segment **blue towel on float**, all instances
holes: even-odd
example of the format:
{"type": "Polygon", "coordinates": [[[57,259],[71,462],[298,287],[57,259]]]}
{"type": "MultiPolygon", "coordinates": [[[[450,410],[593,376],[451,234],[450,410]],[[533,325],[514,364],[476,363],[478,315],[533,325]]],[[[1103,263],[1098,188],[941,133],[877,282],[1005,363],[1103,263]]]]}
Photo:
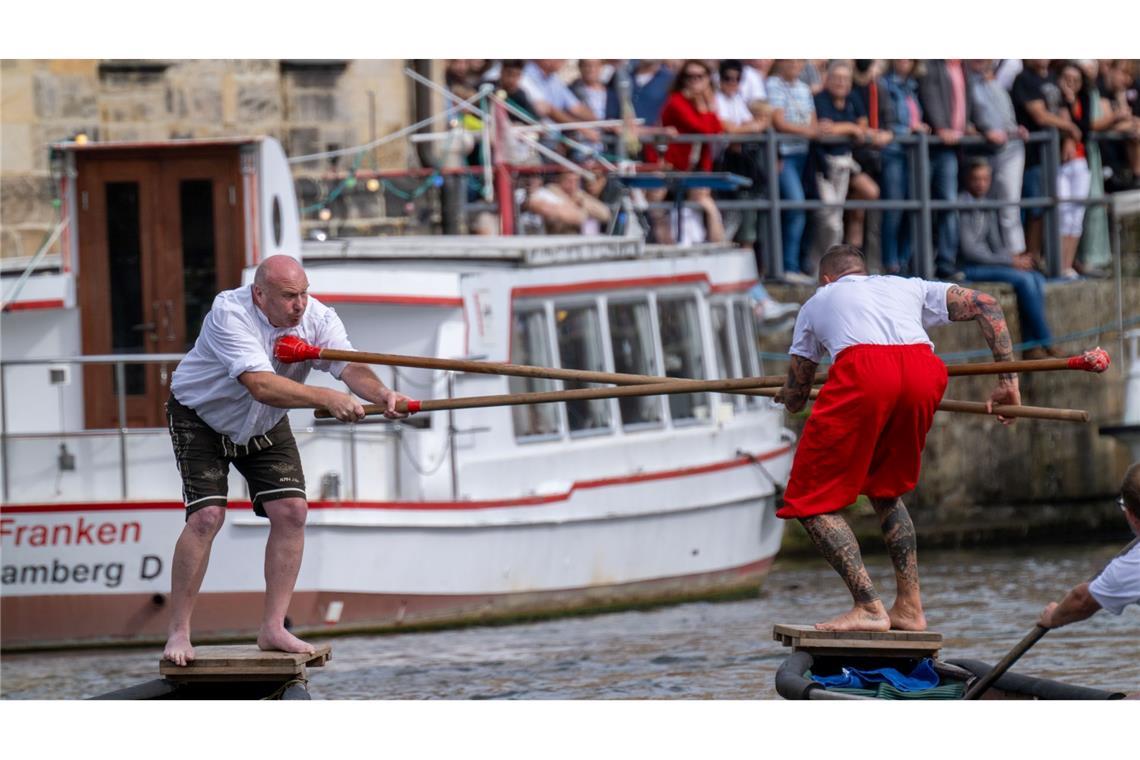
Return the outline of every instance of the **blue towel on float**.
{"type": "Polygon", "coordinates": [[[930,658],[925,658],[907,676],[894,668],[883,668],[868,670],[861,670],[853,668],[842,668],[841,673],[833,676],[821,676],[812,674],[812,680],[826,687],[847,688],[874,689],[874,684],[887,683],[904,692],[919,691],[939,686],[939,677],[934,670],[930,658]]]}

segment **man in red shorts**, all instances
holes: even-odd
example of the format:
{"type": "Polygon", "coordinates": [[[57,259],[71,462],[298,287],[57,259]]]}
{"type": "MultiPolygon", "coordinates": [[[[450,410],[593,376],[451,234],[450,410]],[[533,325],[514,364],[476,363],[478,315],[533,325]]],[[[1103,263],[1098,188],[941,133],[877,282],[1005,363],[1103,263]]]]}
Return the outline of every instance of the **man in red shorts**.
{"type": "MultiPolygon", "coordinates": [[[[779,517],[798,518],[819,550],[844,580],[854,599],[854,609],[816,625],[816,629],[845,631],[925,630],[926,624],[920,596],[914,526],[900,497],[916,486],[926,436],[948,380],[945,365],[935,355],[926,328],[957,321],[976,321],[998,362],[1013,359],[1010,336],[1000,305],[989,295],[953,284],[884,276],[868,276],[861,251],[850,245],[831,246],[819,264],[820,289],[802,307],[795,325],[788,378],[775,400],[793,412],[803,409],[811,390],[816,369],[826,352],[834,361],[800,439],[779,517]],[[897,597],[889,611],[880,599],[863,564],[857,539],[838,511],[855,502],[859,494],[867,494],[878,516],[896,575],[897,597]]],[[[1001,375],[988,404],[1021,404],[1016,374],[1001,375]]],[[[1006,425],[1014,419],[998,417],[1006,425]]]]}

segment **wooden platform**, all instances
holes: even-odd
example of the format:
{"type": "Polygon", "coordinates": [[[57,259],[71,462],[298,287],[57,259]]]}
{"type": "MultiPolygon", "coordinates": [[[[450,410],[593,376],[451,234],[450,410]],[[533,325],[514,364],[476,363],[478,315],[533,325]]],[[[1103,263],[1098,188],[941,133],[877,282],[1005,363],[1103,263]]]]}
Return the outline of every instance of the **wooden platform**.
{"type": "Polygon", "coordinates": [[[160,675],[172,681],[286,681],[296,678],[307,679],[307,667],[322,667],[331,657],[331,644],[316,645],[316,651],[313,655],[259,650],[256,645],[249,645],[209,646],[195,647],[195,660],[189,665],[182,667],[164,659],[160,661],[160,675]]]}
{"type": "Polygon", "coordinates": [[[889,656],[915,658],[936,656],[942,645],[942,634],[933,632],[915,632],[894,630],[886,632],[843,632],[821,631],[809,625],[777,624],[773,628],[773,638],[784,645],[814,654],[833,656],[889,656]]]}

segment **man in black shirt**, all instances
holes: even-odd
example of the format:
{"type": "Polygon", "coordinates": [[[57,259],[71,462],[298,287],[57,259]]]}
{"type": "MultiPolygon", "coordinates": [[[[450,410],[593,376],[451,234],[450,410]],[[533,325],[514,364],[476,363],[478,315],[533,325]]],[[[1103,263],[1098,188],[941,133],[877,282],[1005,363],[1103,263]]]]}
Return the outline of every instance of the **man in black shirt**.
{"type": "MultiPolygon", "coordinates": [[[[496,85],[496,91],[503,91],[508,102],[530,115],[533,119],[537,119],[536,109],[521,86],[524,64],[523,60],[510,59],[502,61],[500,77],[499,81],[496,85]]],[[[523,119],[513,113],[509,113],[509,120],[516,123],[525,123],[523,119]]]]}
{"type": "MultiPolygon", "coordinates": [[[[829,66],[825,79],[825,89],[814,97],[817,118],[820,124],[830,124],[832,135],[848,138],[847,141],[827,144],[814,144],[816,172],[815,177],[820,200],[827,202],[842,202],[847,198],[849,186],[853,189],[857,182],[862,189],[858,197],[873,199],[878,198],[878,186],[870,177],[862,173],[859,164],[852,158],[852,143],[864,144],[870,141],[875,133],[867,127],[867,116],[860,103],[851,96],[852,72],[847,62],[835,61],[829,66]]],[[[809,260],[812,270],[827,249],[843,240],[843,209],[837,208],[817,211],[814,218],[815,224],[809,260]]],[[[862,232],[860,227],[859,236],[861,242],[862,232]]]]}
{"type": "MultiPolygon", "coordinates": [[[[1049,128],[1057,128],[1077,141],[1081,139],[1081,132],[1072,122],[1067,111],[1062,106],[1062,94],[1048,68],[1049,59],[1023,59],[1023,71],[1015,78],[1011,94],[1018,123],[1030,132],[1034,132],[1049,128]]],[[[1041,163],[1042,145],[1030,145],[1026,153],[1026,165],[1022,194],[1023,198],[1043,197],[1048,189],[1044,187],[1041,163]]],[[[1025,231],[1027,252],[1038,258],[1042,249],[1042,209],[1027,209],[1025,231]]]]}

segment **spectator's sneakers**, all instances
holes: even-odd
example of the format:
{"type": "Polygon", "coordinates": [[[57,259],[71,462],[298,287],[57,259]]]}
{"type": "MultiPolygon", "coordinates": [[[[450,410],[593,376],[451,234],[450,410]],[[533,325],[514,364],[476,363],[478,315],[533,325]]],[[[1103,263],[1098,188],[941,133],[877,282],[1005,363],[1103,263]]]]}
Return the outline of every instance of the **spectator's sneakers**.
{"type": "Polygon", "coordinates": [[[967,279],[965,275],[961,270],[940,268],[936,270],[935,277],[938,280],[953,282],[963,282],[967,279]]]}
{"type": "Polygon", "coordinates": [[[782,279],[786,284],[805,285],[815,285],[817,282],[815,278],[800,272],[785,272],[782,279]]]}
{"type": "Polygon", "coordinates": [[[795,303],[784,303],[778,302],[772,299],[765,299],[754,304],[753,311],[758,321],[766,323],[778,321],[790,315],[798,312],[800,305],[795,303]]]}
{"type": "Polygon", "coordinates": [[[1075,281],[1083,278],[1074,268],[1070,268],[1063,271],[1057,279],[1059,281],[1075,281]]]}

